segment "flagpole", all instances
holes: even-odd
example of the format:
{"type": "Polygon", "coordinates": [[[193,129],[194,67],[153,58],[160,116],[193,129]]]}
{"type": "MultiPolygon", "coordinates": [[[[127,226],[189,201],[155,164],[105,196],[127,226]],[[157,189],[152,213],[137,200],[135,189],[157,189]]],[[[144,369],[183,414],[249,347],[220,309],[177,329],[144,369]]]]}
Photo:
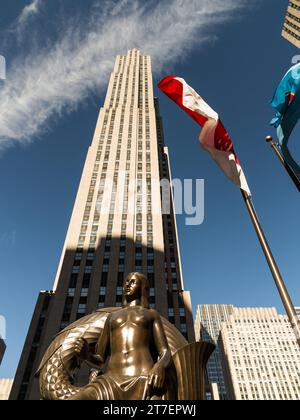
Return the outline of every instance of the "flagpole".
{"type": "Polygon", "coordinates": [[[296,174],[294,172],[287,163],[282,155],[279,150],[277,146],[273,141],[273,140],[272,136],[267,136],[266,139],[267,142],[270,143],[270,144],[272,148],[275,152],[280,161],[286,170],[288,174],[294,183],[299,192],[300,192],[300,181],[296,174]]]}
{"type": "Polygon", "coordinates": [[[299,346],[300,348],[300,321],[299,321],[292,301],[280,272],[265,235],[256,212],[251,196],[245,191],[241,189],[242,195],[259,240],[267,261],[285,309],[294,332],[299,346]]]}

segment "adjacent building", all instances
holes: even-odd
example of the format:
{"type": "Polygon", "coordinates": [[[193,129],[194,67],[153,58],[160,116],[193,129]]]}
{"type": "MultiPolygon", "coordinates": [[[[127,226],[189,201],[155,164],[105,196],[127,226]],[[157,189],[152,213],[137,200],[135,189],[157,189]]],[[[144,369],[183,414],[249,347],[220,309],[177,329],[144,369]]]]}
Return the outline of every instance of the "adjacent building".
{"type": "Polygon", "coordinates": [[[289,3],[287,12],[284,23],[282,32],[282,36],[285,38],[297,47],[300,48],[300,0],[290,0],[289,3]]]}
{"type": "Polygon", "coordinates": [[[296,307],[296,309],[295,307],[296,313],[300,320],[300,307],[296,307]]]}
{"type": "Polygon", "coordinates": [[[233,305],[217,304],[212,304],[210,305],[197,305],[197,309],[195,321],[195,335],[197,341],[202,340],[212,342],[217,346],[210,358],[207,365],[207,370],[208,382],[211,384],[216,384],[218,388],[219,397],[222,401],[228,399],[227,391],[223,373],[222,363],[220,351],[218,344],[218,340],[222,323],[228,321],[229,317],[233,311],[233,305]]]}
{"type": "Polygon", "coordinates": [[[224,376],[229,399],[236,400],[300,400],[300,350],[289,322],[287,316],[279,315],[275,308],[234,308],[228,320],[222,324],[219,340],[219,346],[221,350],[224,376]]]}
{"type": "Polygon", "coordinates": [[[13,379],[0,379],[0,401],[7,400],[9,399],[9,397],[13,383],[13,379]]]}
{"type": "Polygon", "coordinates": [[[89,148],[56,277],[52,291],[41,292],[39,296],[23,350],[10,399],[39,399],[37,380],[33,377],[42,356],[55,334],[76,320],[98,308],[122,306],[122,289],[124,278],[128,273],[135,271],[144,273],[150,281],[150,304],[167,318],[190,340],[195,340],[189,292],[184,291],[172,193],[169,187],[169,211],[162,211],[162,189],[159,183],[162,179],[171,180],[168,150],[164,143],[163,129],[158,102],[154,97],[150,57],[134,49],[126,55],[117,57],[110,79],[104,104],[100,111],[92,142],[89,148]]]}

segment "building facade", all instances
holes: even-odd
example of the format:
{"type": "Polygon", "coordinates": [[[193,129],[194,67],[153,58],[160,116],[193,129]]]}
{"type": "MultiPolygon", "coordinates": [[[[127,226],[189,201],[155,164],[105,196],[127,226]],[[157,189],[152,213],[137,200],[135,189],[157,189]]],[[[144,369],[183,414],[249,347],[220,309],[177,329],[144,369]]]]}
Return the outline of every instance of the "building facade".
{"type": "Polygon", "coordinates": [[[220,351],[218,344],[218,340],[222,322],[226,322],[233,311],[233,306],[224,304],[212,304],[210,305],[197,305],[197,309],[195,321],[195,335],[197,341],[202,340],[212,342],[217,346],[210,358],[207,365],[208,382],[211,384],[217,384],[218,388],[219,397],[222,401],[228,399],[227,391],[223,373],[222,363],[220,351]]]}
{"type": "Polygon", "coordinates": [[[296,307],[296,309],[295,307],[296,313],[299,319],[300,319],[300,307],[296,307]]]}
{"type": "Polygon", "coordinates": [[[287,316],[279,315],[275,308],[234,308],[233,313],[229,316],[229,320],[222,324],[219,342],[219,346],[221,350],[225,381],[229,394],[229,399],[236,400],[300,400],[300,350],[289,322],[287,316]]]}
{"type": "Polygon", "coordinates": [[[13,383],[13,379],[0,379],[0,401],[7,400],[9,399],[9,397],[13,383]]]}
{"type": "Polygon", "coordinates": [[[39,399],[37,381],[33,375],[42,356],[55,334],[76,320],[98,308],[122,306],[122,288],[125,276],[132,271],[142,272],[148,277],[150,284],[150,304],[174,324],[189,340],[195,339],[189,292],[184,291],[172,191],[169,187],[169,211],[163,211],[161,180],[171,180],[168,150],[164,143],[162,122],[159,111],[158,100],[154,98],[150,56],[142,55],[138,50],[130,50],[127,55],[117,57],[110,79],[104,104],[100,111],[92,143],[88,152],[52,292],[41,292],[36,306],[23,351],[10,399],[39,399]]]}
{"type": "Polygon", "coordinates": [[[285,38],[297,47],[300,48],[300,0],[290,0],[289,3],[287,12],[284,23],[282,32],[282,36],[285,38]]]}

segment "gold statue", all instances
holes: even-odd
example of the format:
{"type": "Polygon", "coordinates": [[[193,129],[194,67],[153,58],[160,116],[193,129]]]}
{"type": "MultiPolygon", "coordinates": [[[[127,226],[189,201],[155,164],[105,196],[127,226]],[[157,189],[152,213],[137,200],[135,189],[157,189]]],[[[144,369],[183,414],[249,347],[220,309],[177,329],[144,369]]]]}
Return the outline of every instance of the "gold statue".
{"type": "Polygon", "coordinates": [[[90,354],[87,343],[83,338],[79,338],[75,346],[75,351],[81,359],[98,369],[102,368],[109,355],[104,374],[97,377],[94,381],[85,387],[71,399],[98,400],[107,400],[124,399],[128,400],[141,399],[144,394],[164,398],[168,393],[167,389],[163,389],[165,384],[165,370],[169,367],[171,360],[171,355],[160,317],[157,311],[150,309],[148,303],[149,285],[146,277],[138,273],[133,273],[127,277],[124,288],[124,301],[123,308],[116,312],[109,314],[106,320],[103,331],[96,345],[96,354],[90,354]]]}
{"type": "Polygon", "coordinates": [[[41,394],[43,399],[95,400],[148,400],[205,399],[204,369],[207,361],[214,348],[210,343],[197,343],[189,344],[175,327],[159,315],[157,311],[149,308],[149,284],[147,278],[139,273],[131,273],[126,279],[124,286],[124,299],[122,308],[105,308],[76,322],[60,333],[43,358],[39,370],[41,394]],[[82,388],[75,387],[71,382],[76,369],[83,361],[96,370],[87,385],[82,388]]]}

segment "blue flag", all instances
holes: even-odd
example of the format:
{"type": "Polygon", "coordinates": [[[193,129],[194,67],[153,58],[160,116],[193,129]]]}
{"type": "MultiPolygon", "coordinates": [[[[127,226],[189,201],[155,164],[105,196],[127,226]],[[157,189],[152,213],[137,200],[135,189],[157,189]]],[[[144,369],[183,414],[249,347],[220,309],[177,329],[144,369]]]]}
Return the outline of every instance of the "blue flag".
{"type": "Polygon", "coordinates": [[[288,144],[289,138],[300,117],[300,63],[298,63],[289,70],[284,77],[277,88],[272,101],[272,107],[277,110],[276,117],[271,121],[271,125],[277,128],[277,135],[283,156],[288,164],[296,174],[300,175],[300,167],[296,161],[292,157],[288,148],[288,144]]]}

